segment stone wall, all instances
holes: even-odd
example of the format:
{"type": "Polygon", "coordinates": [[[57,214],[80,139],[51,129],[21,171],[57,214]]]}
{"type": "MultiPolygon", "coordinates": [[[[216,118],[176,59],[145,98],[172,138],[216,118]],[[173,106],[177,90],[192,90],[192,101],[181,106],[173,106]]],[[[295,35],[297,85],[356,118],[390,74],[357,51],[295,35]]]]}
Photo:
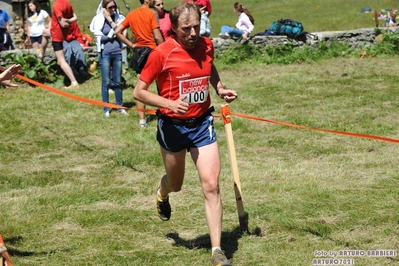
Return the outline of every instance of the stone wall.
{"type": "MultiPolygon", "coordinates": [[[[375,44],[376,40],[376,28],[364,28],[361,29],[346,31],[315,32],[308,34],[306,42],[297,41],[286,36],[255,36],[250,38],[246,45],[254,45],[258,47],[274,46],[279,45],[291,44],[295,47],[301,47],[306,45],[313,46],[317,45],[320,42],[324,41],[328,43],[336,42],[341,43],[345,43],[352,47],[363,47],[375,44]]],[[[229,39],[213,38],[214,45],[217,53],[220,53],[232,47],[244,44],[240,44],[239,40],[229,39]]],[[[395,32],[399,30],[396,26],[395,28],[378,28],[383,32],[389,30],[395,32]]]]}
{"type": "MultiPolygon", "coordinates": [[[[348,44],[352,47],[366,47],[375,44],[376,40],[376,34],[377,30],[374,28],[363,28],[365,29],[360,29],[348,31],[315,32],[308,34],[306,42],[301,42],[291,39],[286,36],[261,36],[251,37],[246,44],[241,44],[238,40],[230,39],[212,38],[215,48],[215,53],[221,53],[230,48],[240,45],[253,45],[259,47],[273,46],[280,45],[291,44],[295,47],[299,48],[306,45],[310,46],[314,46],[323,41],[330,43],[335,42],[348,44]]],[[[84,50],[89,59],[88,63],[97,60],[97,54],[94,46],[84,50]]],[[[48,63],[56,59],[50,44],[46,51],[43,62],[48,63]]],[[[390,31],[395,32],[399,30],[399,27],[393,28],[379,28],[380,32],[390,31]]],[[[0,65],[4,66],[11,63],[4,61],[1,53],[0,54],[0,65]]],[[[24,51],[34,53],[34,51],[26,50],[17,50],[9,52],[19,52],[24,51]]],[[[7,52],[1,52],[4,53],[9,53],[7,52]]]]}

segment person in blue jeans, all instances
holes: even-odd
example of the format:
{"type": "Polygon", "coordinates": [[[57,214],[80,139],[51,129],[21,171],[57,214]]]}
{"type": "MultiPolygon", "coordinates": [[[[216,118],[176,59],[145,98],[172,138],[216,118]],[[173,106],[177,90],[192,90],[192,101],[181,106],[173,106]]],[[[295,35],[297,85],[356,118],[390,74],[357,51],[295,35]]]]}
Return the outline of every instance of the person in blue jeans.
{"type": "MultiPolygon", "coordinates": [[[[125,18],[117,12],[117,3],[113,0],[102,0],[102,8],[103,12],[96,15],[93,19],[91,29],[96,38],[97,50],[99,53],[99,62],[101,71],[102,81],[101,91],[102,93],[102,101],[109,104],[109,93],[108,89],[111,88],[115,94],[116,104],[122,106],[123,104],[123,94],[121,82],[122,68],[122,42],[115,36],[114,31],[118,24],[125,18]],[[112,76],[112,84],[110,81],[110,73],[112,76]]],[[[110,107],[104,107],[104,113],[105,117],[110,117],[110,107]]],[[[118,112],[125,115],[129,115],[124,109],[120,108],[118,112]]]]}
{"type": "Polygon", "coordinates": [[[225,25],[221,27],[221,31],[219,35],[220,38],[226,39],[232,37],[239,38],[245,41],[246,41],[251,32],[253,31],[254,27],[254,19],[248,9],[243,6],[241,2],[238,2],[234,3],[234,11],[239,17],[238,21],[234,27],[227,26],[225,25]]]}

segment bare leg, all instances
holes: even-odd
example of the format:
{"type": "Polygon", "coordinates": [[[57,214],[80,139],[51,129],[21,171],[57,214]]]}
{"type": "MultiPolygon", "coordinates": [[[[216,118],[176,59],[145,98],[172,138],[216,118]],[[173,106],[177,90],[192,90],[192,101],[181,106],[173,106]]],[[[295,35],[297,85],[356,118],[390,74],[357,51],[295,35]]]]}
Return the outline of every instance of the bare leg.
{"type": "Polygon", "coordinates": [[[205,200],[205,212],[209,230],[211,243],[212,247],[219,247],[221,244],[222,220],[222,203],[220,195],[218,178],[220,173],[220,159],[217,141],[215,143],[195,149],[189,149],[193,160],[197,167],[205,200]]]}
{"type": "Polygon", "coordinates": [[[43,56],[44,56],[46,49],[47,46],[49,41],[48,37],[43,36],[41,46],[41,51],[43,56]]]}
{"type": "Polygon", "coordinates": [[[186,150],[175,153],[170,152],[161,147],[161,151],[163,159],[166,172],[166,175],[162,177],[160,185],[160,193],[162,197],[166,197],[170,192],[176,192],[180,191],[183,183],[185,170],[185,164],[186,150]]]}
{"type": "Polygon", "coordinates": [[[59,65],[64,72],[71,81],[72,83],[77,81],[73,73],[71,68],[70,67],[67,63],[64,56],[64,51],[62,50],[58,50],[60,51],[56,51],[55,53],[57,60],[58,65],[59,65]]]}

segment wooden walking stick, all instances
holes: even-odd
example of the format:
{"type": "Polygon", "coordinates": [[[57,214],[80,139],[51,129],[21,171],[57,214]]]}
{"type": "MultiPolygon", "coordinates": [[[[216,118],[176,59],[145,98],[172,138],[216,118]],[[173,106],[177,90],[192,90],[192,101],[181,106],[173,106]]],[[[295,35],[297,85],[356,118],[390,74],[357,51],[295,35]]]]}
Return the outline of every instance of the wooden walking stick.
{"type": "Polygon", "coordinates": [[[238,167],[236,157],[233,135],[231,124],[230,111],[228,104],[222,105],[221,110],[222,115],[224,122],[227,139],[229,150],[230,159],[234,182],[234,186],[236,201],[239,220],[240,227],[242,232],[248,232],[248,226],[246,214],[245,215],[242,196],[241,185],[239,177],[238,167]]]}

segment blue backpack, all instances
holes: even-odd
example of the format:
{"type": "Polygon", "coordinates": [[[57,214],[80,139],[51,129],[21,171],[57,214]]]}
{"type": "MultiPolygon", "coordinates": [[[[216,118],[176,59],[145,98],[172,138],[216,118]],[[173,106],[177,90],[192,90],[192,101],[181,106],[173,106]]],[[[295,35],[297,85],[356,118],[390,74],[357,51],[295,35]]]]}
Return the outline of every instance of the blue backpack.
{"type": "Polygon", "coordinates": [[[273,32],[277,35],[285,35],[291,38],[295,38],[302,33],[303,33],[304,29],[302,23],[289,19],[280,19],[272,24],[269,28],[269,30],[273,32]]]}

